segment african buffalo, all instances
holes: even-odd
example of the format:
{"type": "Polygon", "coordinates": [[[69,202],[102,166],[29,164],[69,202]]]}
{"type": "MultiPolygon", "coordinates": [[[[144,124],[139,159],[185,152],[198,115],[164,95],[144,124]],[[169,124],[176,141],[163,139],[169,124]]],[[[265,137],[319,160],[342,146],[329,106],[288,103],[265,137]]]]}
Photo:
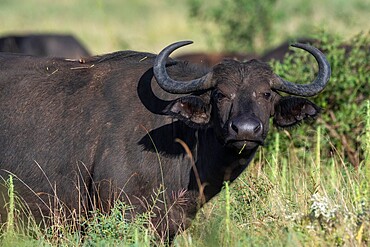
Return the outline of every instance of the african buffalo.
{"type": "Polygon", "coordinates": [[[19,53],[37,56],[45,56],[67,58],[75,58],[77,59],[83,57],[90,56],[90,54],[86,48],[74,37],[72,35],[52,34],[30,34],[26,35],[12,35],[0,37],[0,52],[4,52],[19,53]]]}
{"type": "MultiPolygon", "coordinates": [[[[259,146],[263,144],[269,129],[269,118],[273,118],[275,125],[282,128],[292,126],[318,114],[320,108],[304,97],[314,96],[324,89],[329,79],[331,71],[325,56],[316,48],[301,43],[294,46],[305,50],[315,57],[319,68],[317,78],[310,84],[294,84],[276,75],[268,65],[255,59],[245,62],[226,60],[209,70],[168,58],[173,51],[192,42],[184,41],[172,44],[161,51],[158,56],[144,52],[125,51],[73,61],[62,59],[0,54],[0,115],[0,174],[5,180],[11,173],[15,179],[15,188],[37,218],[55,212],[52,208],[62,205],[71,212],[75,209],[88,210],[96,206],[107,212],[114,200],[119,199],[131,204],[138,213],[153,204],[157,205],[151,209],[156,213],[151,222],[162,233],[175,234],[179,228],[185,228],[198,210],[200,205],[214,197],[221,189],[225,180],[234,181],[252,160],[259,146]],[[279,91],[296,96],[280,96],[279,91]]],[[[0,212],[2,217],[6,216],[5,203],[7,192],[4,186],[0,188],[0,212]]]]}

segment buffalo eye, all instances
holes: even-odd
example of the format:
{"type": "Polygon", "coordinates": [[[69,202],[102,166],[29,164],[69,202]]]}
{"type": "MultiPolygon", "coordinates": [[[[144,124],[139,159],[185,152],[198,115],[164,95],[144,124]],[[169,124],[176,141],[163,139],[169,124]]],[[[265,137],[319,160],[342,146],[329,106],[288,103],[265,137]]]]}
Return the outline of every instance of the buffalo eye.
{"type": "Polygon", "coordinates": [[[226,95],[219,91],[216,91],[214,95],[214,98],[218,101],[220,101],[224,99],[225,97],[226,99],[226,95]]]}
{"type": "Polygon", "coordinates": [[[271,97],[271,93],[269,92],[266,92],[262,93],[263,97],[267,100],[269,100],[271,97]]]}

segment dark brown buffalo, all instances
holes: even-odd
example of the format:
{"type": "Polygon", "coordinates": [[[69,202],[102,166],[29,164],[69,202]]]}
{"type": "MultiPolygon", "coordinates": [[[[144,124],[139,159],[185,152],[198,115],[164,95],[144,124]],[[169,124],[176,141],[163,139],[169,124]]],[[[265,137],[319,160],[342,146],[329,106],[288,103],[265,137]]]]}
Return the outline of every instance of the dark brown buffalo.
{"type": "Polygon", "coordinates": [[[90,54],[86,48],[74,37],[72,35],[50,34],[31,34],[27,35],[12,35],[0,37],[0,52],[4,52],[19,53],[37,56],[45,56],[65,58],[78,58],[90,56],[90,54]]]}
{"type": "MultiPolygon", "coordinates": [[[[11,173],[15,178],[15,188],[35,215],[55,213],[54,208],[60,209],[60,203],[70,210],[89,210],[93,206],[108,210],[114,199],[121,199],[133,205],[138,212],[150,207],[156,214],[152,221],[160,233],[168,231],[171,236],[180,228],[186,227],[195,214],[199,205],[209,200],[220,191],[225,180],[234,181],[248,165],[259,147],[263,143],[268,133],[270,116],[274,119],[275,125],[282,128],[292,126],[317,115],[320,108],[305,98],[293,96],[280,96],[279,91],[305,97],[313,96],[323,90],[330,77],[330,67],[323,54],[314,47],[301,44],[294,45],[311,53],[317,60],[319,67],[317,78],[310,84],[296,84],[286,81],[274,73],[268,65],[255,59],[245,62],[226,60],[207,71],[182,61],[167,58],[176,48],[192,43],[184,41],[173,44],[163,50],[158,56],[141,52],[127,51],[88,58],[84,61],[67,61],[62,59],[0,54],[0,115],[0,174],[5,180],[11,173]],[[152,202],[153,194],[159,191],[158,200],[152,202]]],[[[0,201],[0,212],[3,219],[6,215],[4,201],[0,201]]],[[[0,200],[6,199],[7,189],[2,186],[0,200]]]]}

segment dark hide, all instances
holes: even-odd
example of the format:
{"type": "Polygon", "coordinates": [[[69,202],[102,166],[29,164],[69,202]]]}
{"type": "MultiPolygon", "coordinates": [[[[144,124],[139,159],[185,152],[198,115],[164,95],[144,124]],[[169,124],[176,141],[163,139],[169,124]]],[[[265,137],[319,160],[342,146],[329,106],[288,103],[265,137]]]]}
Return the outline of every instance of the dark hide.
{"type": "MultiPolygon", "coordinates": [[[[200,204],[210,199],[220,191],[225,180],[233,181],[248,166],[258,148],[263,142],[268,132],[269,118],[276,116],[278,126],[290,126],[317,114],[318,107],[308,100],[281,96],[270,88],[270,81],[278,79],[267,64],[254,60],[243,63],[231,60],[225,61],[212,69],[213,79],[218,81],[217,88],[188,95],[172,95],[161,90],[153,77],[152,65],[156,55],[126,51],[86,59],[79,62],[53,58],[42,58],[4,54],[0,54],[0,176],[6,180],[10,173],[14,175],[16,190],[39,220],[41,213],[45,215],[53,214],[62,201],[67,216],[74,208],[85,212],[97,207],[107,212],[115,199],[120,199],[135,206],[137,212],[143,211],[154,203],[157,217],[152,219],[160,234],[169,233],[172,237],[179,228],[185,228],[194,216],[200,204]],[[182,140],[188,147],[194,160],[189,157],[176,139],[182,140]],[[154,193],[165,188],[155,203],[151,198],[154,193]],[[191,168],[195,161],[196,171],[191,168]]],[[[176,80],[189,80],[203,76],[207,71],[180,61],[169,60],[167,68],[169,75],[176,80]]],[[[3,222],[6,218],[5,202],[7,190],[0,186],[0,212],[3,222]]]]}
{"type": "Polygon", "coordinates": [[[84,57],[90,56],[90,54],[86,48],[74,37],[71,35],[49,34],[31,34],[27,35],[12,35],[0,37],[0,52],[20,53],[29,55],[40,56],[44,56],[66,58],[73,58],[78,59],[84,57]]]}

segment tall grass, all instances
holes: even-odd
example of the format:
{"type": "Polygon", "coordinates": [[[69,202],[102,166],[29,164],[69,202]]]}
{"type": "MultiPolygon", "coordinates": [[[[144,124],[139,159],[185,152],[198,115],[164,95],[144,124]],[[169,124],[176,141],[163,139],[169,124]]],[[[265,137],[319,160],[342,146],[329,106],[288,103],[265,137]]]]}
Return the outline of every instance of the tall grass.
{"type": "MultiPolygon", "coordinates": [[[[254,161],[244,173],[231,185],[226,183],[223,191],[215,198],[205,205],[196,218],[191,228],[178,235],[174,242],[174,246],[353,246],[368,246],[370,242],[370,104],[368,100],[361,115],[365,125],[361,138],[362,146],[365,154],[363,160],[357,169],[347,163],[341,152],[338,152],[324,124],[311,130],[309,135],[296,137],[286,131],[274,133],[273,152],[261,148],[254,161]],[[292,138],[301,138],[306,146],[296,145],[292,138]],[[323,153],[327,146],[331,147],[332,153],[323,153]]],[[[118,201],[108,215],[96,210],[89,215],[76,215],[76,221],[71,224],[60,215],[61,219],[55,219],[53,225],[45,227],[35,224],[31,216],[23,222],[16,206],[18,201],[13,186],[13,177],[8,179],[9,201],[7,207],[9,212],[7,222],[1,227],[0,238],[0,246],[152,246],[156,245],[163,246],[166,242],[160,239],[149,221],[154,214],[149,206],[147,212],[132,219],[124,216],[130,215],[131,206],[118,201]],[[75,225],[77,221],[85,230],[80,232],[75,225]]],[[[153,196],[153,206],[157,199],[162,199],[163,190],[159,189],[153,196]]]]}
{"type": "MultiPolygon", "coordinates": [[[[368,191],[363,190],[369,186],[368,173],[361,169],[355,170],[345,164],[342,157],[337,154],[327,157],[320,153],[320,146],[324,139],[330,144],[330,137],[323,133],[320,126],[316,132],[316,146],[307,150],[306,156],[299,155],[300,149],[291,146],[290,150],[281,151],[279,156],[275,157],[276,153],[268,154],[261,150],[263,158],[261,165],[257,159],[242,176],[230,188],[226,186],[221,195],[205,207],[194,224],[193,228],[177,238],[177,246],[211,246],[225,246],[222,239],[228,239],[228,246],[338,246],[367,246],[370,242],[370,210],[368,191]],[[212,237],[217,237],[217,241],[209,242],[212,237]],[[191,245],[187,239],[192,239],[191,245]],[[260,165],[262,170],[258,171],[260,165]]],[[[370,139],[364,139],[369,145],[370,139]]],[[[369,120],[368,114],[365,121],[369,120]]],[[[364,135],[368,135],[367,131],[364,135]]]]}
{"type": "Polygon", "coordinates": [[[6,226],[5,231],[5,233],[3,237],[5,241],[5,242],[10,240],[10,239],[14,238],[15,232],[15,219],[14,221],[15,215],[15,198],[14,189],[13,178],[14,177],[10,176],[7,182],[8,188],[9,203],[8,204],[8,214],[6,226]]]}
{"type": "MultiPolygon", "coordinates": [[[[365,171],[366,176],[366,180],[370,182],[370,102],[369,99],[366,103],[366,117],[365,132],[363,140],[364,154],[364,162],[363,166],[365,171]]],[[[368,186],[367,191],[368,189],[368,193],[370,193],[370,188],[368,186]]],[[[368,199],[369,197],[370,199],[370,194],[369,195],[368,199]]]]}
{"type": "MultiPolygon", "coordinates": [[[[174,246],[321,246],[366,246],[370,243],[369,158],[370,103],[367,102],[363,119],[367,123],[363,136],[363,147],[366,151],[365,159],[357,170],[346,164],[340,154],[335,152],[328,156],[320,152],[322,145],[333,145],[323,126],[316,128],[315,145],[308,145],[302,149],[291,144],[287,150],[279,145],[280,141],[291,136],[283,132],[275,135],[275,152],[271,153],[261,149],[254,162],[232,185],[226,183],[223,191],[215,198],[205,205],[193,223],[192,227],[181,234],[174,241],[174,246]]],[[[108,215],[95,210],[89,218],[79,219],[86,230],[82,233],[66,223],[43,228],[35,224],[22,224],[17,217],[16,208],[14,204],[15,196],[13,190],[12,177],[8,183],[9,191],[9,219],[2,228],[0,246],[34,246],[38,245],[59,246],[142,246],[165,245],[158,238],[150,223],[151,212],[149,211],[132,219],[125,217],[131,210],[130,206],[119,201],[108,215]]],[[[153,197],[162,198],[160,190],[153,197]]],[[[53,222],[67,222],[61,219],[53,222]]]]}

